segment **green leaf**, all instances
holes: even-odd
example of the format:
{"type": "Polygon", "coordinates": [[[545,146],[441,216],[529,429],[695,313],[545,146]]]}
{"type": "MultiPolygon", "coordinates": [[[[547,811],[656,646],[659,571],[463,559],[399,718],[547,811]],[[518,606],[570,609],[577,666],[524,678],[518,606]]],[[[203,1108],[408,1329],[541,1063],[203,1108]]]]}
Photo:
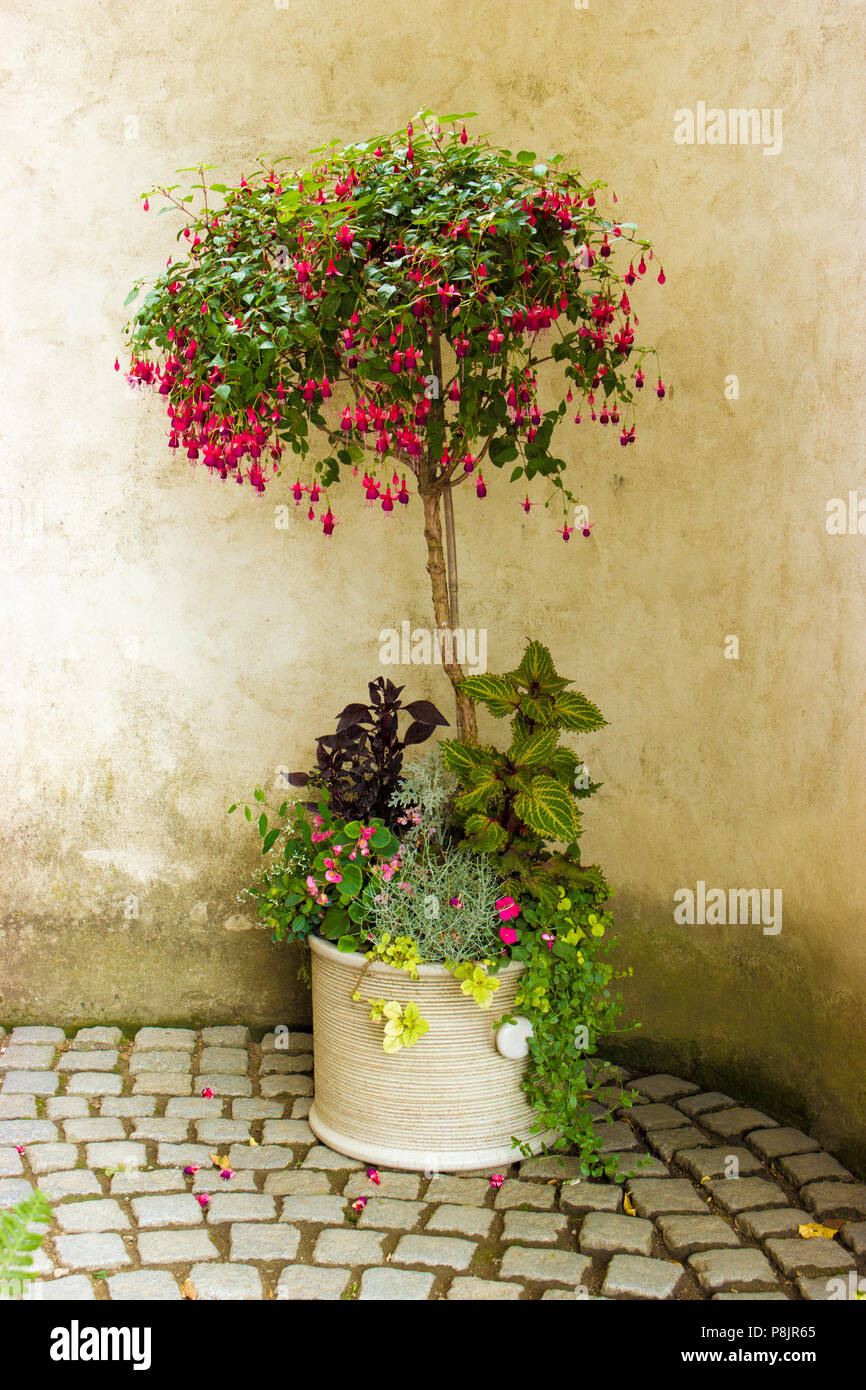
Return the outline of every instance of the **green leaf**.
{"type": "Polygon", "coordinates": [[[480,747],[463,743],[456,740],[440,740],[438,747],[446,767],[459,775],[467,773],[475,768],[491,765],[498,756],[495,749],[488,747],[480,747]]]}
{"type": "Polygon", "coordinates": [[[461,683],[461,690],[475,703],[481,703],[490,706],[492,711],[491,701],[497,702],[497,706],[505,705],[515,711],[519,704],[519,693],[513,679],[509,676],[500,676],[489,674],[469,677],[461,683]]]}
{"type": "Polygon", "coordinates": [[[268,829],[268,820],[267,815],[263,813],[259,819],[257,825],[260,836],[265,837],[268,829]]]}
{"type": "Polygon", "coordinates": [[[607,723],[596,706],[583,695],[578,692],[564,691],[557,696],[553,706],[553,712],[563,728],[576,731],[588,731],[604,727],[607,723]]]}
{"type": "Polygon", "coordinates": [[[140,287],[136,286],[128,294],[124,301],[124,307],[130,304],[137,297],[140,292],[140,287]]]}
{"type": "Polygon", "coordinates": [[[559,735],[557,729],[543,729],[524,738],[515,740],[509,752],[512,761],[521,765],[547,765],[553,756],[559,740],[559,735]]]}
{"type": "Polygon", "coordinates": [[[337,940],[338,950],[344,953],[351,953],[356,951],[358,946],[358,939],[354,936],[350,934],[345,934],[337,940]]]}
{"type": "Polygon", "coordinates": [[[350,898],[354,897],[360,892],[362,885],[362,876],[361,871],[356,864],[350,863],[341,868],[342,880],[338,887],[343,897],[350,898]]]}
{"type": "Polygon", "coordinates": [[[525,150],[521,150],[515,155],[515,160],[518,164],[525,165],[533,165],[536,161],[537,156],[535,152],[525,150]]]}
{"type": "Polygon", "coordinates": [[[341,935],[345,934],[350,924],[350,920],[348,914],[343,908],[333,905],[328,907],[319,930],[322,936],[330,940],[338,940],[341,935]]]}
{"type": "Polygon", "coordinates": [[[538,641],[530,641],[527,646],[522,659],[516,673],[520,680],[529,685],[534,684],[544,685],[549,678],[556,677],[556,672],[552,658],[548,648],[538,641]]]}
{"type": "Polygon", "coordinates": [[[515,801],[515,811],[531,829],[548,840],[569,840],[576,834],[575,811],[571,797],[564,787],[552,777],[540,775],[532,779],[531,794],[520,794],[515,801]]]}
{"type": "Polygon", "coordinates": [[[262,855],[267,854],[274,844],[280,833],[279,828],[273,828],[264,837],[262,848],[262,855]]]}

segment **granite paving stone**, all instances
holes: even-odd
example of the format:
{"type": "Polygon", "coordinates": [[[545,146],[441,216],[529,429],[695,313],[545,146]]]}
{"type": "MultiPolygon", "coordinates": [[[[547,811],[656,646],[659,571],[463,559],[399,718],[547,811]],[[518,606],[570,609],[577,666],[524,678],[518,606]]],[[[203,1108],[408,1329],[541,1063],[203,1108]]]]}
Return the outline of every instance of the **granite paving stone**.
{"type": "Polygon", "coordinates": [[[274,1221],[277,1215],[275,1199],[268,1194],[222,1193],[217,1192],[212,1198],[207,1208],[207,1222],[212,1225],[223,1222],[256,1221],[274,1221]]]}
{"type": "Polygon", "coordinates": [[[47,1120],[16,1119],[0,1121],[0,1145],[27,1145],[31,1143],[45,1143],[59,1140],[61,1136],[57,1125],[47,1120]]]}
{"type": "Polygon", "coordinates": [[[814,1221],[814,1216],[802,1209],[786,1206],[777,1208],[746,1210],[736,1215],[736,1226],[748,1238],[761,1241],[769,1237],[796,1237],[800,1226],[814,1221]]]}
{"type": "Polygon", "coordinates": [[[773,1164],[783,1177],[797,1187],[801,1187],[813,1182],[824,1180],[853,1180],[853,1174],[831,1155],[822,1151],[780,1157],[773,1164]]]}
{"type": "Polygon", "coordinates": [[[804,1205],[820,1220],[827,1218],[838,1218],[844,1220],[861,1220],[866,1218],[866,1183],[856,1184],[841,1182],[826,1181],[811,1184],[801,1189],[799,1196],[804,1205]]]}
{"type": "Polygon", "coordinates": [[[135,1075],[133,1083],[133,1095],[160,1095],[179,1097],[189,1096],[192,1092],[192,1076],[186,1072],[141,1072],[135,1075]]]}
{"type": "Polygon", "coordinates": [[[676,1157],[677,1164],[685,1169],[697,1184],[712,1178],[724,1177],[728,1174],[744,1177],[765,1173],[765,1169],[759,1160],[747,1149],[740,1146],[726,1146],[702,1148],[679,1151],[676,1157]]]}
{"type": "Polygon", "coordinates": [[[84,1118],[90,1116],[90,1104],[87,1098],[82,1096],[57,1095],[44,1099],[45,1113],[49,1119],[58,1120],[73,1118],[84,1118]]]}
{"type": "Polygon", "coordinates": [[[111,1301],[180,1301],[182,1297],[177,1281],[168,1271],[156,1270],[138,1270],[111,1276],[107,1281],[111,1301]]]}
{"type": "Polygon", "coordinates": [[[122,1119],[113,1117],[84,1117],[67,1119],[63,1123],[63,1129],[66,1140],[72,1144],[76,1144],[93,1141],[110,1141],[126,1139],[126,1131],[122,1119]]]}
{"type": "Polygon", "coordinates": [[[103,1096],[99,1103],[99,1112],[101,1117],[127,1118],[147,1118],[153,1116],[156,1110],[157,1100],[155,1095],[145,1096],[103,1096]]]}
{"type": "Polygon", "coordinates": [[[67,1234],[126,1230],[130,1229],[131,1224],[128,1216],[113,1198],[63,1202],[55,1210],[55,1220],[63,1232],[67,1234]]]}
{"type": "Polygon", "coordinates": [[[135,1197],[130,1204],[137,1224],[141,1229],[178,1226],[193,1226],[201,1224],[204,1218],[203,1209],[191,1193],[182,1193],[175,1195],[158,1195],[135,1197]]]}
{"type": "Polygon", "coordinates": [[[117,1073],[102,1073],[93,1071],[71,1075],[67,1083],[66,1094],[93,1096],[121,1095],[123,1088],[123,1077],[117,1073]]]}
{"type": "Polygon", "coordinates": [[[679,1108],[690,1118],[699,1117],[707,1113],[717,1110],[736,1107],[736,1101],[724,1093],[716,1091],[700,1092],[685,1096],[675,1101],[679,1108]]]}
{"type": "Polygon", "coordinates": [[[37,1185],[50,1201],[62,1201],[70,1197],[102,1195],[102,1188],[98,1179],[94,1173],[86,1169],[73,1169],[53,1172],[39,1178],[37,1185]]]}
{"type": "Polygon", "coordinates": [[[372,1228],[380,1230],[395,1230],[410,1231],[415,1227],[424,1208],[424,1203],[399,1200],[377,1196],[369,1199],[357,1222],[360,1228],[372,1228]]]}
{"type": "Polygon", "coordinates": [[[315,1145],[306,1155],[303,1161],[303,1167],[319,1168],[331,1171],[356,1170],[367,1166],[358,1161],[337,1153],[323,1145],[315,1145]]]}
{"type": "Polygon", "coordinates": [[[129,1137],[135,1141],[166,1143],[181,1143],[187,1140],[189,1129],[189,1121],[183,1118],[143,1118],[134,1122],[129,1137]]]}
{"type": "Polygon", "coordinates": [[[225,1102],[222,1098],[216,1097],[209,1099],[197,1096],[171,1098],[166,1102],[165,1111],[166,1118],[185,1118],[189,1120],[204,1120],[209,1119],[216,1120],[222,1117],[225,1106],[225,1102]]]}
{"type": "Polygon", "coordinates": [[[200,1058],[198,1070],[203,1073],[246,1075],[249,1067],[249,1055],[246,1048],[236,1048],[204,1047],[200,1058]]]}
{"type": "MultiPolygon", "coordinates": [[[[600,1255],[625,1254],[649,1256],[652,1252],[653,1236],[653,1225],[651,1221],[625,1215],[598,1212],[589,1214],[582,1220],[579,1236],[579,1246],[582,1253],[589,1255],[600,1255]]],[[[692,1218],[698,1223],[701,1218],[692,1218]]]]}
{"type": "Polygon", "coordinates": [[[523,1242],[550,1245],[555,1244],[568,1233],[568,1218],[563,1214],[552,1212],[527,1212],[511,1210],[505,1213],[502,1239],[507,1242],[523,1242]]]}
{"type": "Polygon", "coordinates": [[[264,1076],[270,1074],[289,1074],[313,1071],[313,1055],[300,1053],[287,1055],[271,1054],[263,1059],[260,1068],[260,1074],[264,1076]]]}
{"type": "Polygon", "coordinates": [[[262,1144],[303,1145],[312,1145],[316,1143],[316,1137],[305,1120],[288,1119],[290,1120],[270,1120],[265,1122],[262,1131],[262,1144]]]}
{"type": "Polygon", "coordinates": [[[526,1207],[536,1210],[549,1211],[556,1206],[557,1195],[555,1186],[534,1182],[521,1182],[515,1179],[507,1179],[496,1193],[494,1204],[495,1208],[500,1211],[526,1207]]]}
{"type": "Polygon", "coordinates": [[[710,1211],[707,1202],[700,1197],[690,1181],[683,1179],[649,1179],[637,1178],[628,1180],[627,1189],[638,1216],[652,1218],[667,1214],[701,1214],[710,1211]]]}
{"type": "Polygon", "coordinates": [[[684,1270],[677,1264],[653,1258],[623,1254],[615,1254],[609,1263],[602,1288],[603,1296],[611,1298],[667,1299],[673,1296],[684,1277],[684,1270]]]}
{"type": "Polygon", "coordinates": [[[340,1300],[349,1282],[351,1272],[346,1268],[328,1268],[299,1264],[288,1267],[282,1271],[277,1284],[276,1295],[278,1300],[333,1301],[340,1300]]]}
{"type": "Polygon", "coordinates": [[[848,1222],[843,1225],[840,1231],[840,1238],[849,1249],[859,1258],[866,1259],[866,1221],[848,1222]]]}
{"type": "Polygon", "coordinates": [[[461,1276],[453,1279],[446,1296],[449,1301],[510,1301],[519,1300],[523,1292],[523,1285],[503,1280],[487,1280],[472,1276],[461,1276]]]}
{"type": "Polygon", "coordinates": [[[13,1094],[23,1094],[35,1096],[48,1096],[56,1093],[60,1085],[60,1077],[55,1071],[10,1070],[6,1072],[2,1084],[2,1093],[6,1096],[13,1094]]]}
{"type": "Polygon", "coordinates": [[[147,1152],[145,1144],[128,1142],[104,1142],[87,1143],[85,1147],[87,1166],[94,1169],[144,1167],[147,1163],[147,1152]]]}
{"type": "Polygon", "coordinates": [[[119,1060],[119,1054],[115,1049],[97,1052],[81,1053],[70,1051],[62,1053],[57,1063],[57,1071],[62,1072],[80,1072],[93,1073],[113,1071],[117,1067],[119,1060]]]}
{"type": "Polygon", "coordinates": [[[774,1128],[754,1130],[748,1134],[748,1144],[762,1159],[771,1161],[783,1156],[818,1151],[821,1146],[816,1140],[797,1129],[789,1127],[774,1127],[774,1128]]]}
{"type": "Polygon", "coordinates": [[[639,1078],[633,1081],[631,1086],[651,1102],[660,1102],[671,1101],[698,1093],[700,1088],[692,1082],[664,1073],[639,1078]]]}
{"type": "Polygon", "coordinates": [[[426,1202],[440,1202],[459,1205],[484,1206],[486,1198],[491,1191],[489,1179],[483,1179],[444,1175],[438,1175],[430,1181],[425,1194],[426,1202]]]}
{"type": "Polygon", "coordinates": [[[765,1248],[771,1260],[787,1279],[792,1280],[799,1276],[810,1277],[843,1273],[856,1268],[856,1262],[851,1252],[834,1240],[821,1237],[807,1239],[796,1238],[771,1238],[766,1240],[765,1248]]]}
{"type": "Polygon", "coordinates": [[[200,1093],[206,1089],[213,1091],[215,1097],[250,1097],[252,1093],[252,1083],[248,1076],[241,1075],[216,1073],[198,1074],[195,1080],[195,1089],[200,1093]]]}
{"type": "Polygon", "coordinates": [[[620,1186],[582,1181],[563,1187],[560,1199],[560,1207],[572,1216],[581,1216],[591,1212],[608,1212],[613,1213],[621,1211],[623,1206],[623,1194],[620,1186]]]}
{"type": "Polygon", "coordinates": [[[359,1301],[420,1301],[428,1298],[434,1282],[434,1274],[384,1267],[379,1267],[365,1270],[361,1279],[359,1301]]]}
{"type": "Polygon", "coordinates": [[[30,1196],[32,1189],[31,1184],[25,1179],[12,1178],[0,1180],[0,1210],[4,1210],[15,1205],[30,1196]]]}
{"type": "Polygon", "coordinates": [[[689,1125],[689,1120],[679,1109],[672,1105],[651,1102],[645,1105],[635,1107],[629,1112],[631,1121],[638,1128],[646,1132],[685,1127],[689,1125]]]}
{"type": "Polygon", "coordinates": [[[37,1296],[40,1301],[68,1301],[73,1302],[94,1301],[96,1296],[90,1281],[85,1275],[71,1275],[51,1280],[44,1280],[34,1281],[35,1287],[38,1291],[37,1296]]]}
{"type": "Polygon", "coordinates": [[[762,1112],[746,1107],[735,1107],[735,1108],[712,1112],[702,1117],[702,1123],[714,1134],[723,1139],[732,1139],[742,1138],[755,1130],[770,1128],[774,1126],[774,1121],[762,1112]]]}
{"type": "Polygon", "coordinates": [[[741,1246],[742,1242],[736,1231],[722,1218],[715,1215],[693,1216],[669,1215],[658,1218],[658,1227],[667,1248],[675,1259],[682,1261],[690,1255],[711,1249],[741,1246]]]}
{"type": "Polygon", "coordinates": [[[310,1196],[329,1195],[332,1190],[327,1172],[319,1170],[294,1169],[267,1172],[263,1186],[265,1192],[275,1196],[310,1196]]]}
{"type": "Polygon", "coordinates": [[[201,1035],[203,1044],[207,1047],[246,1048],[250,1040],[250,1029],[244,1025],[223,1025],[212,1027],[204,1028],[201,1035]]]}
{"type": "Polygon", "coordinates": [[[23,1167],[20,1155],[14,1147],[0,1148],[0,1178],[17,1177],[23,1173],[23,1167]]]}
{"type": "Polygon", "coordinates": [[[297,1074],[295,1075],[270,1075],[262,1078],[260,1087],[262,1096],[268,1098],[283,1096],[300,1096],[304,1095],[313,1096],[313,1081],[307,1074],[297,1074]]]}
{"type": "Polygon", "coordinates": [[[313,1257],[316,1264],[354,1267],[366,1265],[379,1265],[383,1257],[384,1234],[354,1229],[327,1229],[320,1234],[316,1243],[313,1257]]]}
{"type": "Polygon", "coordinates": [[[345,1197],[328,1193],[321,1194],[302,1194],[285,1196],[282,1205],[280,1220],[325,1225],[342,1223],[345,1218],[347,1203],[345,1197]]]}
{"type": "Polygon", "coordinates": [[[185,1230],[155,1231],[141,1233],[136,1240],[141,1264],[150,1265],[188,1264],[195,1261],[214,1260],[219,1259],[219,1251],[208,1232],[203,1229],[190,1228],[185,1230]]]}
{"type": "Polygon", "coordinates": [[[262,1039],[261,1048],[264,1054],[275,1052],[303,1052],[312,1050],[312,1033],[285,1031],[283,1032],[266,1034],[262,1039]]]}
{"type": "Polygon", "coordinates": [[[38,1044],[13,1044],[0,1055],[0,1073],[17,1070],[26,1071],[44,1071],[50,1069],[54,1060],[55,1050],[54,1045],[38,1044]]]}
{"type": "Polygon", "coordinates": [[[447,1233],[482,1239],[488,1237],[497,1218],[494,1211],[484,1208],[453,1204],[444,1204],[434,1209],[424,1227],[426,1233],[447,1233]]]}
{"type": "Polygon", "coordinates": [[[230,1260],[235,1261],[260,1261],[269,1262],[294,1260],[300,1243],[300,1232],[292,1226],[284,1223],[268,1224],[255,1224],[242,1223],[232,1225],[230,1229],[230,1260]]]}
{"type": "Polygon", "coordinates": [[[10,1044],[50,1043],[56,1046],[65,1044],[66,1038],[63,1028],[48,1026],[26,1025],[13,1028],[8,1040],[10,1044]]]}
{"type": "Polygon", "coordinates": [[[144,1027],[135,1034],[135,1051],[160,1051],[171,1049],[192,1053],[196,1043],[196,1032],[191,1029],[178,1028],[144,1027]]]}
{"type": "MultiPolygon", "coordinates": [[[[107,1270],[116,1269],[131,1263],[131,1257],[127,1252],[120,1233],[101,1233],[73,1234],[57,1236],[54,1241],[55,1251],[64,1268],[75,1270],[107,1270]]],[[[71,1209],[64,1205],[57,1210],[71,1209]]],[[[88,1205],[76,1203],[71,1206],[88,1205]]]]}
{"type": "Polygon", "coordinates": [[[263,1297],[261,1275],[253,1265],[229,1264],[194,1266],[189,1275],[189,1280],[196,1292],[198,1299],[203,1301],[230,1300],[240,1301],[259,1300],[263,1297]]]}
{"type": "Polygon", "coordinates": [[[79,1155],[75,1145],[62,1143],[32,1144],[27,1150],[27,1158],[32,1172],[38,1175],[63,1170],[75,1169],[79,1155]]]}
{"type": "Polygon", "coordinates": [[[241,1142],[248,1142],[250,1135],[250,1125],[249,1121],[221,1119],[215,1120],[210,1119],[195,1121],[195,1132],[198,1142],[208,1145],[223,1145],[241,1142]]]}
{"type": "Polygon", "coordinates": [[[641,1142],[634,1130],[625,1120],[609,1122],[595,1124],[594,1129],[599,1141],[599,1152],[604,1155],[610,1154],[614,1152],[625,1152],[641,1148],[641,1142]]]}
{"type": "Polygon", "coordinates": [[[114,1050],[118,1049],[122,1043],[123,1037],[121,1030],[114,1027],[97,1026],[81,1029],[76,1033],[72,1043],[73,1050],[80,1051],[91,1051],[114,1050]]]}
{"type": "Polygon", "coordinates": [[[272,1100],[252,1099],[235,1099],[232,1103],[232,1115],[234,1119],[251,1121],[274,1118],[280,1118],[284,1115],[286,1107],[284,1103],[272,1100]]]}
{"type": "Polygon", "coordinates": [[[576,1286],[581,1283],[592,1265],[587,1256],[568,1251],[537,1249],[526,1246],[510,1246],[505,1252],[500,1267],[500,1277],[506,1280],[524,1280],[536,1283],[552,1283],[576,1286]]]}
{"type": "Polygon", "coordinates": [[[711,1140],[695,1127],[686,1121],[684,1127],[655,1130],[647,1133],[647,1140],[658,1156],[666,1163],[670,1163],[679,1152],[693,1150],[700,1146],[710,1146],[711,1140]]]}
{"type": "Polygon", "coordinates": [[[703,1290],[710,1294],[722,1291],[746,1292],[768,1290],[778,1287],[778,1280],[765,1255],[754,1248],[716,1249],[693,1255],[688,1259],[688,1267],[696,1276],[703,1290]]]}
{"type": "Polygon", "coordinates": [[[446,1268],[457,1271],[463,1271],[467,1269],[477,1248],[474,1242],[456,1237],[420,1234],[403,1235],[392,1256],[394,1264],[421,1265],[446,1268]]]}
{"type": "Polygon", "coordinates": [[[186,1190],[186,1182],[182,1172],[158,1169],[149,1171],[136,1170],[115,1173],[110,1180],[111,1196],[127,1197],[133,1195],[154,1195],[182,1191],[186,1190]]]}
{"type": "MultiPolygon", "coordinates": [[[[0,1121],[10,1119],[37,1118],[36,1097],[30,1094],[18,1093],[14,1093],[7,1095],[0,1095],[0,1121]]],[[[45,1101],[47,1114],[47,1106],[49,1102],[45,1101]]]]}
{"type": "Polygon", "coordinates": [[[728,1215],[734,1215],[747,1210],[753,1209],[789,1206],[789,1200],[784,1190],[771,1180],[755,1177],[745,1177],[733,1179],[715,1179],[706,1184],[705,1189],[717,1206],[728,1215]]]}

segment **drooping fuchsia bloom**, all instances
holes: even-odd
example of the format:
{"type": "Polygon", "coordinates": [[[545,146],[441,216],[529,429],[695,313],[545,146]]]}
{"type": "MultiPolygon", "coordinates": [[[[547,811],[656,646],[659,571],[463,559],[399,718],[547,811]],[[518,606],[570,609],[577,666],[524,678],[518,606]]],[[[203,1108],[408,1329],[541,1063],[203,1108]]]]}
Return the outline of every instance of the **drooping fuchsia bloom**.
{"type": "Polygon", "coordinates": [[[322,518],[324,535],[328,536],[332,535],[336,521],[329,509],[322,518]]]}
{"type": "Polygon", "coordinates": [[[656,390],[657,395],[659,399],[664,398],[666,392],[666,388],[661,379],[659,378],[656,390]]]}
{"type": "Polygon", "coordinates": [[[364,1196],[361,1196],[352,1203],[352,1210],[358,1212],[362,1212],[367,1204],[368,1198],[364,1196]]]}
{"type": "Polygon", "coordinates": [[[591,529],[595,524],[594,522],[588,523],[582,528],[582,535],[587,538],[590,537],[591,529]]]}
{"type": "Polygon", "coordinates": [[[517,933],[514,928],[506,926],[502,926],[499,930],[500,937],[504,944],[509,945],[515,944],[517,940],[517,933]]]}
{"type": "Polygon", "coordinates": [[[15,1145],[14,1147],[16,1151],[19,1155],[23,1156],[25,1152],[25,1146],[19,1145],[15,1145]]]}
{"type": "Polygon", "coordinates": [[[460,140],[461,144],[465,145],[468,141],[468,135],[464,124],[461,131],[460,140]]]}
{"type": "Polygon", "coordinates": [[[499,1173],[494,1173],[490,1179],[490,1185],[497,1190],[501,1188],[504,1182],[504,1176],[499,1173]]]}
{"type": "Polygon", "coordinates": [[[487,489],[483,479],[483,476],[480,472],[478,478],[476,485],[476,494],[479,499],[484,499],[487,494],[487,489]]]}
{"type": "Polygon", "coordinates": [[[532,504],[529,499],[527,493],[524,503],[521,505],[526,514],[529,514],[532,504]]]}
{"type": "Polygon", "coordinates": [[[184,1174],[188,1176],[193,1176],[199,1169],[200,1165],[195,1164],[191,1164],[186,1166],[183,1170],[184,1174]]]}
{"type": "Polygon", "coordinates": [[[351,246],[354,239],[354,234],[348,226],[344,225],[340,229],[337,235],[336,239],[342,247],[347,249],[351,246]]]}
{"type": "Polygon", "coordinates": [[[214,1091],[209,1087],[205,1087],[201,1093],[202,1097],[206,1099],[210,1099],[214,1097],[214,1091]]]}
{"type": "Polygon", "coordinates": [[[462,899],[458,894],[458,896],[449,898],[449,905],[458,909],[463,907],[462,899]]]}
{"type": "Polygon", "coordinates": [[[559,534],[561,534],[564,541],[568,542],[572,533],[574,529],[573,527],[570,528],[564,523],[562,530],[559,534]]]}
{"type": "Polygon", "coordinates": [[[210,1201],[210,1196],[206,1193],[196,1194],[196,1200],[202,1208],[206,1208],[210,1201]]]}
{"type": "Polygon", "coordinates": [[[491,354],[496,355],[499,351],[504,340],[504,336],[498,329],[494,329],[487,335],[490,348],[491,354]]]}
{"type": "Polygon", "coordinates": [[[371,1166],[366,1171],[367,1178],[375,1184],[380,1186],[381,1180],[380,1175],[377,1169],[371,1166]]]}
{"type": "Polygon", "coordinates": [[[520,909],[513,897],[503,897],[495,901],[495,906],[499,914],[501,920],[504,922],[519,916],[520,909]]]}
{"type": "Polygon", "coordinates": [[[231,1180],[234,1176],[234,1171],[230,1168],[220,1169],[220,1178],[225,1181],[231,1180]]]}

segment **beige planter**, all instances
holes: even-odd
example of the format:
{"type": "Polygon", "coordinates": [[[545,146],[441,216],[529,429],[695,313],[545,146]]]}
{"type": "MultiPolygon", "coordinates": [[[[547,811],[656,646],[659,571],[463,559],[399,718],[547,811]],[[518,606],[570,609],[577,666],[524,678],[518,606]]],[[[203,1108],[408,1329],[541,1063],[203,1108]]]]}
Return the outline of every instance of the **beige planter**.
{"type": "Polygon", "coordinates": [[[315,1097],[308,1124],[324,1144],[347,1156],[381,1165],[421,1171],[458,1171],[508,1164],[521,1156],[510,1140],[516,1135],[536,1152],[555,1137],[552,1131],[528,1138],[535,1114],[519,1085],[527,1062],[503,1057],[496,1048],[492,1022],[511,1011],[523,964],[513,963],[499,972],[500,986],[488,1010],[481,1010],[440,965],[420,965],[418,981],[388,965],[372,964],[358,985],[366,959],[362,954],[343,954],[331,943],[311,935],[315,1084],[315,1097]],[[414,1001],[431,1028],[413,1047],[388,1055],[382,1049],[383,1025],[370,1021],[368,999],[414,1001]],[[359,987],[361,1000],[350,998],[359,987]]]}

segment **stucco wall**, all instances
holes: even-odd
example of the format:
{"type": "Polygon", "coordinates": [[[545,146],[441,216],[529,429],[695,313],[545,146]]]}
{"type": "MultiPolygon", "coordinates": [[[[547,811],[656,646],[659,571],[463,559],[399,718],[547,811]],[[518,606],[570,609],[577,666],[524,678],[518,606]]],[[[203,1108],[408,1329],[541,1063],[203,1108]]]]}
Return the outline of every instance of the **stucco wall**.
{"type": "MultiPolygon", "coordinates": [[[[485,506],[458,494],[463,624],[488,630],[490,670],[514,664],[526,634],[542,636],[611,722],[583,748],[602,791],[586,814],[585,856],[600,860],[615,886],[622,959],[636,966],[628,1002],[644,1028],[627,1043],[652,1064],[686,1072],[807,1123],[849,1160],[866,1163],[862,577],[864,536],[827,534],[826,503],[864,487],[859,411],[862,280],[861,7],[799,0],[697,7],[683,0],[429,0],[422,6],[379,0],[112,3],[5,0],[4,129],[2,692],[4,798],[1,1022],[304,1021],[309,1009],[294,957],[271,946],[236,896],[254,849],[223,808],[251,785],[308,760],[311,736],[378,671],[379,629],[430,622],[417,506],[389,522],[346,494],[331,545],[310,529],[275,530],[273,504],[171,463],[157,401],[132,402],[112,370],[131,280],[161,267],[170,249],[168,221],[141,213],[139,191],[204,157],[234,177],[261,151],[286,152],[396,128],[421,106],[480,113],[476,125],[512,147],[555,153],[614,184],[623,213],[656,239],[669,283],[645,293],[641,338],[659,343],[671,398],[646,402],[635,449],[593,430],[565,435],[596,528],[564,547],[542,507],[525,517],[499,474],[485,506]],[[697,885],[782,889],[783,931],[674,923],[674,892],[697,885]],[[674,143],[675,112],[698,104],[782,111],[782,148],[674,143]],[[730,635],[739,637],[739,659],[724,658],[730,635]]],[[[438,670],[409,671],[412,692],[448,702],[438,670]]]]}

